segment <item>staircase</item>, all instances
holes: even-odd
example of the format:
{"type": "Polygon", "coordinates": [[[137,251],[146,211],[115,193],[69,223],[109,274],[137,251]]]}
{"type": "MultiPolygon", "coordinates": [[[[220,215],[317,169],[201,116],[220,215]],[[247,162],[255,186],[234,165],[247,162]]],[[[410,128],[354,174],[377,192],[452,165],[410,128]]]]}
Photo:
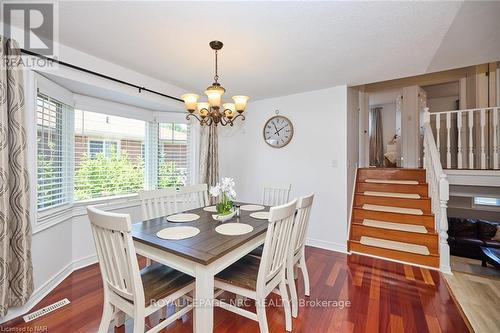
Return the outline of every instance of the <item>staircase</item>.
{"type": "Polygon", "coordinates": [[[439,267],[439,242],[438,235],[435,231],[435,221],[431,206],[431,200],[428,195],[428,186],[426,182],[426,170],[420,169],[364,168],[358,169],[354,199],[348,247],[349,251],[379,257],[436,268],[439,267]]]}

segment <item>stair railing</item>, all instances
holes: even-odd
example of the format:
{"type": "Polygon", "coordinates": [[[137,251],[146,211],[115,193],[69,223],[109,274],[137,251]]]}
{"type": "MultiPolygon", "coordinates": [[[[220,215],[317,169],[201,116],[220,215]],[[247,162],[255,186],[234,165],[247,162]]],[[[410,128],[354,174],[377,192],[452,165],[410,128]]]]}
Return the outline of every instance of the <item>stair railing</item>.
{"type": "Polygon", "coordinates": [[[447,169],[492,169],[496,170],[500,169],[500,151],[499,142],[500,136],[499,119],[500,107],[492,107],[449,111],[431,112],[429,120],[431,127],[435,129],[438,154],[442,159],[443,163],[447,169]]]}
{"type": "Polygon", "coordinates": [[[424,115],[424,167],[426,171],[426,178],[429,188],[429,193],[432,203],[432,211],[435,217],[435,230],[438,232],[439,240],[440,271],[447,273],[451,273],[450,262],[450,252],[448,242],[448,234],[447,203],[449,199],[449,183],[441,165],[440,158],[430,123],[430,115],[429,108],[425,108],[424,115]]]}

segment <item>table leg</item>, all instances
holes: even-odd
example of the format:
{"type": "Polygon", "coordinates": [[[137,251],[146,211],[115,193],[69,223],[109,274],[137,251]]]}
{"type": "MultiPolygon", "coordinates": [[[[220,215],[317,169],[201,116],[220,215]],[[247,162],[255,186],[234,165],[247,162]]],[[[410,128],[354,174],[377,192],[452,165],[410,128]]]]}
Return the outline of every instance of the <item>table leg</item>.
{"type": "Polygon", "coordinates": [[[193,329],[194,333],[204,333],[213,332],[214,316],[213,304],[214,294],[214,275],[212,271],[205,266],[201,265],[196,265],[195,270],[195,279],[196,277],[194,299],[195,303],[194,312],[193,329]]]}

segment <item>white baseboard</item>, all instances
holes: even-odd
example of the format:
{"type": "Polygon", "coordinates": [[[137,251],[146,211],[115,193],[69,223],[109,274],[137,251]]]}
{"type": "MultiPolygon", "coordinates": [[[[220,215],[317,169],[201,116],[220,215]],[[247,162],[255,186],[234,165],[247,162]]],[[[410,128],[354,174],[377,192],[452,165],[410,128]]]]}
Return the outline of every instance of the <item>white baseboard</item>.
{"type": "Polygon", "coordinates": [[[316,239],[311,238],[307,238],[306,241],[306,245],[319,248],[337,252],[346,253],[347,253],[347,244],[333,242],[316,239]]]}
{"type": "Polygon", "coordinates": [[[74,271],[97,262],[97,255],[91,255],[86,257],[78,259],[69,263],[51,278],[34,291],[27,303],[24,306],[15,308],[10,308],[6,316],[0,318],[0,324],[26,314],[38,303],[56,287],[67,277],[74,271]]]}

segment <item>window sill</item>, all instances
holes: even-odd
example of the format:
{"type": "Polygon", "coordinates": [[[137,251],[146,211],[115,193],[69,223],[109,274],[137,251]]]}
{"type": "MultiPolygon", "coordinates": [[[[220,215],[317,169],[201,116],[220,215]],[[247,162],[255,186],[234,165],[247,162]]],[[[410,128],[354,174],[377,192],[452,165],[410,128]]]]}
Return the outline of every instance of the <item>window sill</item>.
{"type": "Polygon", "coordinates": [[[56,225],[78,216],[83,216],[87,215],[86,211],[86,207],[92,205],[97,205],[101,209],[105,211],[113,211],[113,210],[129,208],[139,206],[140,204],[137,193],[131,194],[110,197],[91,199],[75,202],[71,205],[67,205],[64,207],[59,207],[41,212],[37,214],[37,220],[34,224],[32,234],[35,234],[55,226],[56,225]]]}

